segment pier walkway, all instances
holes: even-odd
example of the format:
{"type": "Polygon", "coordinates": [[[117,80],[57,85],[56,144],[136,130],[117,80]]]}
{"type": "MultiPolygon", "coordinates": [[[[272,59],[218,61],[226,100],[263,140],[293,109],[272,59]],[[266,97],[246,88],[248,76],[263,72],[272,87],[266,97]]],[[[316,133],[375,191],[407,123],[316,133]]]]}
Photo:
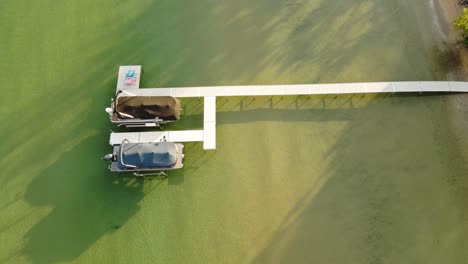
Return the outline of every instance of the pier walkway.
{"type": "Polygon", "coordinates": [[[414,82],[384,82],[362,83],[346,83],[324,84],[275,85],[259,85],[237,86],[222,86],[200,87],[157,88],[142,88],[129,91],[133,94],[139,96],[171,96],[180,98],[187,97],[197,97],[214,96],[218,97],[233,96],[274,96],[297,95],[345,94],[380,93],[430,92],[468,92],[468,82],[434,81],[416,81],[414,82]]]}
{"type": "Polygon", "coordinates": [[[160,141],[164,135],[167,141],[176,142],[204,142],[203,146],[205,150],[212,149],[216,149],[216,97],[237,96],[275,96],[298,95],[343,94],[383,93],[432,92],[468,92],[468,82],[436,81],[390,82],[350,83],[316,84],[276,85],[220,86],[198,87],[158,88],[141,88],[135,87],[135,83],[129,83],[132,85],[126,89],[125,84],[125,74],[129,71],[135,71],[138,77],[137,84],[139,81],[141,66],[121,66],[119,70],[119,75],[117,91],[122,90],[130,95],[141,96],[171,96],[179,98],[194,97],[204,97],[204,125],[203,130],[171,131],[163,132],[112,133],[110,139],[110,145],[120,144],[125,137],[132,142],[149,142],[160,141]]]}

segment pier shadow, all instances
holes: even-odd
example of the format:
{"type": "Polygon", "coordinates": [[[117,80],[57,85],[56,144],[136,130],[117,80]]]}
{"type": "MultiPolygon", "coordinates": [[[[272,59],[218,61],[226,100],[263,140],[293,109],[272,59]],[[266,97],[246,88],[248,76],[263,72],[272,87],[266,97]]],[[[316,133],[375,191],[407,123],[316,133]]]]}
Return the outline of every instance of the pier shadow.
{"type": "Polygon", "coordinates": [[[26,201],[34,206],[46,206],[51,208],[50,212],[39,222],[29,230],[25,236],[26,244],[22,253],[28,257],[33,263],[51,263],[67,261],[72,261],[103,236],[117,232],[139,209],[138,203],[144,196],[143,189],[144,181],[133,178],[119,177],[109,173],[104,162],[100,158],[101,153],[91,151],[94,146],[103,144],[105,136],[96,136],[86,140],[65,154],[33,180],[29,186],[25,195],[26,201]]]}
{"type": "Polygon", "coordinates": [[[169,186],[170,185],[179,185],[184,183],[185,179],[185,173],[181,170],[179,171],[177,171],[169,172],[167,178],[169,186]]]}
{"type": "Polygon", "coordinates": [[[399,108],[378,100],[367,105],[367,111],[354,111],[348,116],[350,121],[327,154],[331,160],[325,171],[319,175],[309,175],[309,186],[286,213],[276,230],[253,260],[253,263],[437,263],[443,262],[465,263],[467,255],[467,229],[465,224],[468,194],[466,174],[467,168],[459,143],[452,133],[449,121],[451,117],[443,98],[427,97],[423,100],[415,97],[400,98],[399,108]]]}
{"type": "MultiPolygon", "coordinates": [[[[217,102],[217,125],[270,121],[287,122],[318,122],[341,121],[351,120],[352,116],[369,111],[366,103],[372,100],[387,100],[396,102],[406,98],[411,99],[439,97],[448,93],[385,93],[381,94],[352,94],[330,95],[321,95],[279,96],[234,97],[218,97],[217,102]]],[[[203,113],[199,113],[195,112],[183,117],[184,122],[169,124],[164,128],[167,130],[196,129],[202,129],[203,125],[203,113]]]]}

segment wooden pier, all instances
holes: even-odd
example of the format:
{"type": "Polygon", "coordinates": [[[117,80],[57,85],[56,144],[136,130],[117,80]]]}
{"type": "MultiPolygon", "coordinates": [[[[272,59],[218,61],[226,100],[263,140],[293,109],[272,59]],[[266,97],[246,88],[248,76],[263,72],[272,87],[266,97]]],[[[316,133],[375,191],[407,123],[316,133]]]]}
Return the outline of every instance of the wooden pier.
{"type": "Polygon", "coordinates": [[[468,92],[468,82],[436,81],[390,82],[350,83],[316,84],[276,85],[219,86],[196,87],[160,88],[140,88],[134,85],[125,86],[125,74],[131,70],[136,70],[138,78],[138,86],[141,72],[141,66],[121,66],[119,70],[119,75],[117,91],[123,91],[131,95],[140,96],[171,96],[179,98],[194,97],[204,97],[204,123],[203,130],[169,131],[163,132],[111,133],[110,144],[113,145],[120,144],[125,137],[132,142],[150,142],[161,141],[164,136],[167,141],[176,142],[203,142],[204,150],[209,150],[216,149],[216,97],[237,96],[271,96],[304,95],[345,94],[381,93],[434,92],[468,92]]]}

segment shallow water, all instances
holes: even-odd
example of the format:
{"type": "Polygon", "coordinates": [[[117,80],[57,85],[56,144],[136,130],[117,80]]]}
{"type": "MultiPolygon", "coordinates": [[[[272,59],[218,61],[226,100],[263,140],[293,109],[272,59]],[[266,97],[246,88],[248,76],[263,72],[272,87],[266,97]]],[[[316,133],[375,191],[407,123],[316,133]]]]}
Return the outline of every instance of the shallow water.
{"type": "MultiPolygon", "coordinates": [[[[0,210],[0,262],[13,263],[246,263],[467,263],[467,195],[466,140],[462,120],[466,120],[467,103],[460,96],[380,95],[218,98],[217,150],[204,152],[200,144],[186,144],[185,169],[171,174],[167,180],[140,180],[110,174],[100,157],[111,149],[107,144],[109,129],[118,130],[108,122],[104,110],[115,88],[118,65],[141,64],[144,68],[142,87],[167,87],[205,85],[265,84],[446,79],[448,71],[437,35],[430,26],[429,1],[327,1],[323,0],[269,1],[142,1],[135,3],[113,0],[91,1],[1,1],[0,81],[3,95],[0,99],[1,143],[0,210]]],[[[201,128],[203,103],[196,99],[187,99],[183,101],[184,120],[165,129],[201,128]]]]}

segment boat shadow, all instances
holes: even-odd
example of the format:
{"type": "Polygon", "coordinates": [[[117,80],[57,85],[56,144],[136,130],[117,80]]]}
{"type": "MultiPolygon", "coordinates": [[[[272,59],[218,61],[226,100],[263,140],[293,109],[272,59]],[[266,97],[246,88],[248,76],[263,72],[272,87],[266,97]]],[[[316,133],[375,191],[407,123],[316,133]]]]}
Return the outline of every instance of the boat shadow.
{"type": "Polygon", "coordinates": [[[26,201],[36,207],[51,207],[50,213],[28,231],[25,237],[26,243],[22,253],[28,257],[33,263],[50,263],[73,260],[85,251],[103,236],[117,232],[141,207],[137,204],[144,196],[143,187],[146,182],[132,177],[121,177],[110,174],[99,157],[101,153],[92,154],[93,147],[103,142],[103,135],[89,138],[66,153],[45,170],[42,174],[35,178],[29,186],[25,195],[26,201]]]}

